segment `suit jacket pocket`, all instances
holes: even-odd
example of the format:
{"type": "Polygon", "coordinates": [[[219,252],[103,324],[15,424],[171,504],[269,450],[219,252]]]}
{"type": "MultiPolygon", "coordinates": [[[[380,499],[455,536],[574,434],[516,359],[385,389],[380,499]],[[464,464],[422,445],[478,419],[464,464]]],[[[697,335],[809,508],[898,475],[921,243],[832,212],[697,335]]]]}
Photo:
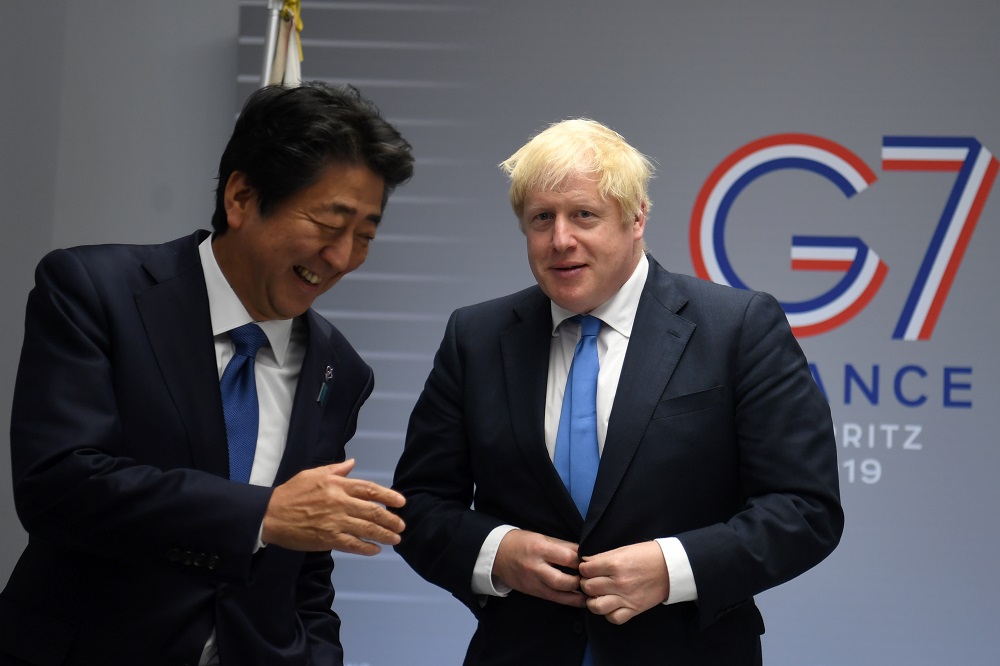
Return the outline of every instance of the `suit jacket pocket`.
{"type": "Polygon", "coordinates": [[[724,391],[724,386],[717,386],[709,389],[675,397],[660,401],[653,413],[652,420],[667,418],[689,413],[712,407],[722,403],[724,391]]]}

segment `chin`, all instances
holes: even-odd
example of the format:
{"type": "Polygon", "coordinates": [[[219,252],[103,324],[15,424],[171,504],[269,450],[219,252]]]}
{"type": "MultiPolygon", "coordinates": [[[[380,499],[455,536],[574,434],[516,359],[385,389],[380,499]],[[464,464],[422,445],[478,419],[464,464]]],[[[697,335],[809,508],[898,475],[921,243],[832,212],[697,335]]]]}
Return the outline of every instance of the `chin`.
{"type": "Polygon", "coordinates": [[[550,297],[552,301],[562,308],[575,313],[583,314],[594,308],[587,306],[581,302],[573,299],[557,298],[559,297],[554,298],[550,297]]]}
{"type": "Polygon", "coordinates": [[[312,305],[304,305],[306,306],[295,304],[297,305],[289,305],[280,308],[276,308],[274,319],[284,320],[285,319],[293,319],[305,313],[312,305]]]}

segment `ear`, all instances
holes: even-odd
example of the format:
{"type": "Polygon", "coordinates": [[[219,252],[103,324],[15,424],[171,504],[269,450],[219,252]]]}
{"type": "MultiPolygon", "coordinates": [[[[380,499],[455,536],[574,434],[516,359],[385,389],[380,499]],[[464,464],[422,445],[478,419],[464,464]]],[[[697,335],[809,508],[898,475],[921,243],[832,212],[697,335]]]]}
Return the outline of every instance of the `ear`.
{"type": "Polygon", "coordinates": [[[634,240],[638,241],[642,239],[644,231],[646,220],[647,203],[644,199],[640,204],[640,208],[635,215],[633,221],[633,227],[634,240]]]}
{"type": "Polygon", "coordinates": [[[240,171],[233,171],[229,177],[224,192],[224,202],[229,228],[236,229],[242,227],[251,212],[256,212],[257,199],[255,189],[251,186],[245,173],[240,171]]]}

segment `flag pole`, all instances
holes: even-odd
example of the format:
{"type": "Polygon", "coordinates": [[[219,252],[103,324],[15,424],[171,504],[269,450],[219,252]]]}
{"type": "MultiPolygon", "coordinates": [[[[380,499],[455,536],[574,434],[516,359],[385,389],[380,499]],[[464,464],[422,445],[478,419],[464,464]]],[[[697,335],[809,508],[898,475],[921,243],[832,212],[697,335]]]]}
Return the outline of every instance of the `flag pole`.
{"type": "Polygon", "coordinates": [[[268,19],[264,50],[262,71],[260,87],[266,86],[271,78],[274,59],[274,55],[276,51],[280,22],[280,15],[283,3],[282,0],[268,0],[268,19]]]}

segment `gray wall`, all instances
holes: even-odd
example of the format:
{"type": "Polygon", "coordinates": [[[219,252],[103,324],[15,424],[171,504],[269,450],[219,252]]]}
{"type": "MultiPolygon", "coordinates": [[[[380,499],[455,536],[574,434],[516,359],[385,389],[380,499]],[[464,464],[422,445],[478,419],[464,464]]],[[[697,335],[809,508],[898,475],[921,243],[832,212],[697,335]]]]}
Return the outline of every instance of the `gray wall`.
{"type": "MultiPolygon", "coordinates": [[[[690,274],[689,221],[700,189],[725,156],[757,138],[779,133],[807,131],[855,152],[878,176],[870,188],[849,201],[816,174],[791,170],[769,174],[742,193],[730,216],[725,239],[741,277],[787,301],[816,295],[838,276],[789,270],[789,239],[795,234],[861,236],[889,265],[888,278],[871,304],[845,325],[802,341],[829,393],[839,437],[847,531],[835,555],[805,575],[758,598],[768,627],[764,640],[766,663],[791,666],[993,664],[1000,649],[994,609],[1000,586],[995,570],[1000,458],[994,427],[1000,368],[993,340],[1000,318],[994,304],[1000,238],[1000,185],[993,188],[931,340],[894,341],[892,331],[955,176],[883,170],[880,155],[883,136],[971,136],[1000,153],[996,75],[1000,7],[994,0],[844,0],[835,4],[797,0],[666,2],[659,0],[508,0],[501,2],[401,0],[394,2],[306,2],[306,76],[355,82],[413,142],[418,158],[416,178],[393,196],[369,262],[317,303],[375,367],[377,385],[351,445],[360,475],[386,483],[401,448],[407,418],[451,309],[526,286],[532,281],[496,165],[542,125],[567,116],[588,115],[612,125],[660,164],[647,238],[657,259],[669,269],[690,274]],[[878,401],[844,391],[848,367],[870,382],[875,367],[883,373],[878,401]],[[943,376],[949,366],[966,369],[962,408],[945,405],[943,376]],[[894,374],[917,365],[928,375],[905,374],[901,390],[928,395],[926,404],[911,406],[894,397],[894,374]],[[886,443],[885,428],[919,428],[919,449],[886,443]],[[877,480],[859,473],[862,461],[881,470],[877,480]],[[874,438],[851,442],[844,434],[860,430],[874,438]]],[[[4,222],[0,226],[2,294],[8,315],[0,345],[0,433],[8,428],[10,393],[32,267],[46,249],[79,243],[164,241],[208,224],[215,165],[241,100],[254,85],[260,47],[236,36],[260,34],[263,2],[202,1],[6,3],[2,47],[8,63],[30,56],[32,65],[5,69],[2,110],[4,222]]],[[[372,559],[339,555],[335,576],[348,661],[357,664],[457,664],[474,625],[470,614],[446,594],[421,581],[391,551],[372,559]]],[[[25,540],[11,507],[8,458],[0,454],[0,582],[5,580],[25,540]]]]}
{"type": "Polygon", "coordinates": [[[6,316],[0,332],[0,440],[5,443],[0,460],[0,580],[6,581],[27,539],[14,513],[10,479],[10,462],[6,445],[13,383],[22,336],[23,309],[35,261],[50,246],[54,209],[56,138],[62,54],[61,34],[65,19],[64,3],[49,3],[32,7],[24,3],[6,3],[7,18],[0,23],[0,37],[6,61],[18,54],[32,60],[31,67],[0,67],[3,94],[0,106],[0,132],[3,156],[0,166],[0,199],[3,203],[4,218],[0,226],[0,305],[6,316]],[[53,39],[43,46],[23,26],[36,22],[52,27],[53,39]]]}

